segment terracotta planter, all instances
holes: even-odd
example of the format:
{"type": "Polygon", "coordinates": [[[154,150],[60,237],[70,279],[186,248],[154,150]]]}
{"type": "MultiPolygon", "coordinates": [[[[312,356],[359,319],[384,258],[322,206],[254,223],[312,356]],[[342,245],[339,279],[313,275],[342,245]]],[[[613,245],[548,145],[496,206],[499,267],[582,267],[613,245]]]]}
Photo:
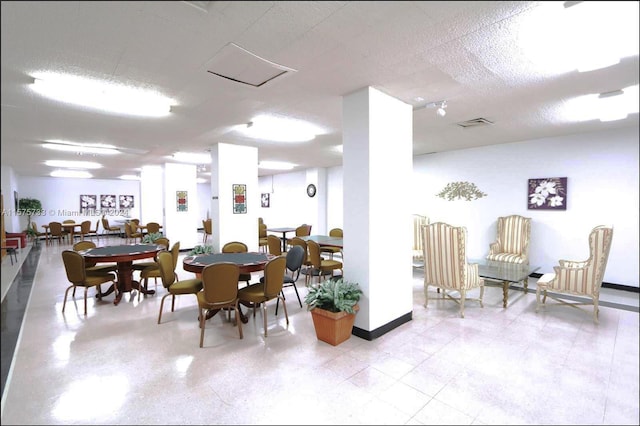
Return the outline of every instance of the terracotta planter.
{"type": "MultiPolygon", "coordinates": [[[[311,312],[317,339],[335,346],[345,341],[350,338],[355,320],[356,314],[349,314],[345,312],[334,313],[320,308],[313,308],[311,312]]],[[[354,308],[357,312],[359,307],[355,304],[354,308]]]]}

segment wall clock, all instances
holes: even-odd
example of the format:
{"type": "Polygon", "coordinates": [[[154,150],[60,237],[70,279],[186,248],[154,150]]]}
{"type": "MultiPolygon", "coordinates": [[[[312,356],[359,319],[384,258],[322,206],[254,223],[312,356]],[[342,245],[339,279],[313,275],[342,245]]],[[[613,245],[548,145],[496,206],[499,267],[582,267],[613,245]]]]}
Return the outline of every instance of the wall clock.
{"type": "Polygon", "coordinates": [[[313,184],[309,184],[306,189],[307,195],[310,197],[314,197],[316,194],[316,190],[317,192],[316,186],[313,184]]]}

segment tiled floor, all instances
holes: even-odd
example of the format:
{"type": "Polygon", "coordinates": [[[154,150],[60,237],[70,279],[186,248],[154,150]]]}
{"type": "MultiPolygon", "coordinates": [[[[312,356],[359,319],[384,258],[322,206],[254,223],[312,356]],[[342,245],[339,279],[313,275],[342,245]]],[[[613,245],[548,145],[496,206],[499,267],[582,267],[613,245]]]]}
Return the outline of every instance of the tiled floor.
{"type": "MultiPolygon", "coordinates": [[[[616,303],[631,304],[632,310],[601,307],[599,326],[593,323],[590,309],[554,306],[535,314],[535,294],[511,291],[509,308],[502,309],[502,290],[496,286],[485,289],[485,308],[468,301],[464,320],[459,317],[456,303],[431,299],[428,309],[423,308],[422,274],[415,270],[413,320],[371,342],[353,336],[337,348],[316,340],[310,314],[300,307],[291,288],[287,292],[290,323],[287,328],[282,310],[276,319],[273,305],[268,310],[269,337],[263,338],[261,311],[244,326],[244,340],[238,338],[237,330],[220,314],[207,322],[204,348],[200,350],[196,303],[192,295],[177,297],[175,313],[166,310],[161,325],[156,324],[163,289],[137,303],[137,297],[125,296],[119,306],[112,305],[113,295],[100,302],[91,297],[88,316],[82,315],[82,292],[60,313],[67,282],[58,246],[43,247],[12,368],[2,400],[2,424],[581,424],[639,424],[639,334],[638,293],[618,292],[616,303]]],[[[3,297],[8,271],[2,263],[3,297]]],[[[181,279],[193,275],[178,268],[181,279]]],[[[6,322],[6,308],[3,302],[3,329],[6,322]]],[[[298,290],[305,293],[302,279],[298,290]]]]}

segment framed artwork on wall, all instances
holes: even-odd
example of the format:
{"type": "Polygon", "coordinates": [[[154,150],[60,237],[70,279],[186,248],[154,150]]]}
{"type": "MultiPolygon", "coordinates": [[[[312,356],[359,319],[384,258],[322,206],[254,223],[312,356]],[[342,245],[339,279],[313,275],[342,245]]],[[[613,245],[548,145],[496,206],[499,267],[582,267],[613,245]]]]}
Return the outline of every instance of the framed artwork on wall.
{"type": "Polygon", "coordinates": [[[93,210],[95,210],[97,206],[97,196],[95,195],[80,195],[80,211],[93,210]]]}
{"type": "Polygon", "coordinates": [[[233,214],[243,214],[247,213],[246,196],[246,184],[233,184],[233,214]]]}
{"type": "Polygon", "coordinates": [[[132,195],[120,195],[119,198],[119,207],[120,209],[124,209],[133,208],[134,206],[134,196],[132,195]]]}
{"type": "Polygon", "coordinates": [[[116,196],[114,195],[101,195],[100,198],[100,207],[103,208],[116,208],[116,196]]]}
{"type": "Polygon", "coordinates": [[[265,208],[269,208],[270,206],[270,193],[262,193],[261,196],[261,207],[265,208]]]}
{"type": "Polygon", "coordinates": [[[179,212],[187,212],[188,210],[188,191],[176,191],[176,211],[179,212]]]}
{"type": "Polygon", "coordinates": [[[528,201],[527,205],[529,210],[566,210],[567,202],[567,177],[551,177],[549,178],[537,178],[528,180],[528,201]]]}

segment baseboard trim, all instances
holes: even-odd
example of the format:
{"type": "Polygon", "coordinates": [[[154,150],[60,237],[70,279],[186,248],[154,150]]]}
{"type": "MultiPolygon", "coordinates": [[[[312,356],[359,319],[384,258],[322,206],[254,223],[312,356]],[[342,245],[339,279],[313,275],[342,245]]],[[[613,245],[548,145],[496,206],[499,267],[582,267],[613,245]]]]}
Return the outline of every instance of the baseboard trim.
{"type": "MultiPolygon", "coordinates": [[[[601,287],[625,291],[627,291],[635,293],[640,293],[640,289],[639,287],[631,286],[620,284],[613,283],[603,282],[601,287]]],[[[539,278],[544,274],[537,273],[533,273],[528,276],[534,278],[539,278]]]]}
{"type": "Polygon", "coordinates": [[[354,326],[352,329],[352,335],[365,339],[370,341],[383,335],[398,327],[403,324],[412,320],[412,312],[408,312],[400,317],[374,330],[370,331],[359,328],[354,326]]]}

